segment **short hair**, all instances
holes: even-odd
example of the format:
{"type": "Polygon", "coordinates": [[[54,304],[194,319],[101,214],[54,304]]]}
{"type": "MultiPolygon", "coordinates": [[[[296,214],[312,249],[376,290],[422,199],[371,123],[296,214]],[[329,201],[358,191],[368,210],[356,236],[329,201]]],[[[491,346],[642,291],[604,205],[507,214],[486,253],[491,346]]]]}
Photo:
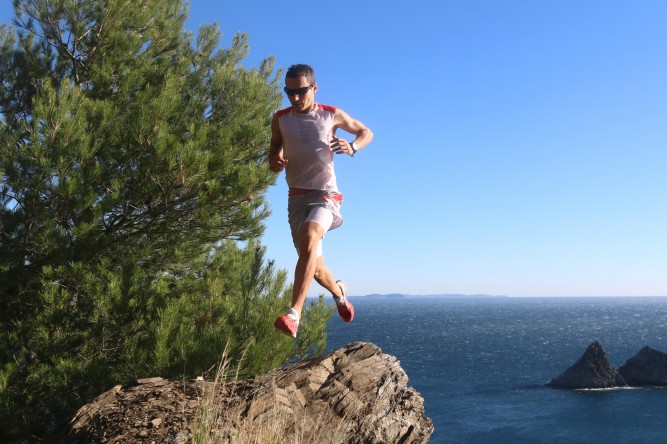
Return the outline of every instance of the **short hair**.
{"type": "Polygon", "coordinates": [[[314,71],[312,67],[306,64],[294,64],[289,67],[286,73],[285,78],[297,78],[302,76],[306,77],[309,82],[315,83],[315,76],[314,71]]]}

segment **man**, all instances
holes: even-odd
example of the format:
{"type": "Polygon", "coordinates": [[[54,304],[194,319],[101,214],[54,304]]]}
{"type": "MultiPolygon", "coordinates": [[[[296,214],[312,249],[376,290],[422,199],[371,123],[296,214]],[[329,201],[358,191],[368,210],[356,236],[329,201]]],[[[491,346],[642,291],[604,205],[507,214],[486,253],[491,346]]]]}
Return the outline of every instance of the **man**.
{"type": "Polygon", "coordinates": [[[275,113],[272,120],[272,134],[269,152],[270,169],[276,173],[286,170],[286,180],[289,187],[288,206],[288,217],[294,244],[298,252],[293,289],[292,304],[286,314],[277,318],[273,325],[279,330],[296,338],[300,317],[313,278],[334,296],[339,314],[345,322],[351,322],[354,316],[354,309],[347,297],[347,287],[344,281],[336,280],[325,264],[322,253],[322,240],[325,233],[342,225],[342,219],[339,210],[344,197],[338,191],[334,169],[333,154],[346,154],[353,156],[373,139],[373,133],[362,123],[338,108],[315,103],[315,95],[318,89],[313,69],[309,65],[299,64],[290,67],[286,73],[284,90],[292,106],[275,113]],[[335,136],[335,132],[339,128],[355,136],[352,142],[335,136]]]}

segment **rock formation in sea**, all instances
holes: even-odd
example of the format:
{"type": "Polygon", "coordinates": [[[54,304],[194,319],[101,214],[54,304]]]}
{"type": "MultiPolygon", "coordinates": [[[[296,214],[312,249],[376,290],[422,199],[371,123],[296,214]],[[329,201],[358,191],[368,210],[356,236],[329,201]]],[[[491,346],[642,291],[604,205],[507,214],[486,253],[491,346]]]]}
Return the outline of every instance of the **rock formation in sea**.
{"type": "Polygon", "coordinates": [[[80,409],[70,421],[53,435],[51,443],[164,443],[175,444],[192,442],[193,438],[207,433],[211,439],[199,442],[234,443],[249,442],[266,442],[282,434],[283,442],[329,443],[427,443],[433,430],[433,423],[425,416],[423,399],[419,393],[407,386],[408,378],[395,357],[382,353],[378,347],[370,343],[356,342],[323,356],[304,361],[286,368],[277,369],[248,381],[220,383],[201,381],[168,381],[161,378],[144,379],[129,387],[116,386],[80,409]]]}
{"type": "Polygon", "coordinates": [[[626,387],[627,383],[624,379],[608,361],[605,353],[600,343],[596,341],[590,345],[577,362],[548,384],[553,387],[571,389],[598,389],[603,388],[626,387]]]}
{"type": "Polygon", "coordinates": [[[656,350],[646,346],[639,351],[636,355],[627,360],[625,364],[619,367],[618,371],[629,385],[634,386],[667,386],[667,354],[656,350]]]}

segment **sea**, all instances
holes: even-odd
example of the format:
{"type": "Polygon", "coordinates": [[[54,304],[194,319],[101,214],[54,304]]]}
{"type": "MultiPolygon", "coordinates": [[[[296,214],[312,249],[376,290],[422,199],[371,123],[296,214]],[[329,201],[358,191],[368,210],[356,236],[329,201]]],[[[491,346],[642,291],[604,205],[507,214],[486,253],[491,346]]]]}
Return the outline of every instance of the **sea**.
{"type": "Polygon", "coordinates": [[[551,388],[545,385],[576,362],[593,341],[600,342],[611,364],[617,369],[646,345],[667,353],[667,297],[522,297],[465,297],[374,296],[349,298],[356,308],[354,321],[346,325],[334,314],[328,325],[328,351],[356,341],[374,342],[385,353],[397,357],[409,378],[409,385],[418,391],[425,399],[425,414],[433,421],[435,429],[429,443],[667,443],[667,388],[644,388],[570,391],[551,388]]]}

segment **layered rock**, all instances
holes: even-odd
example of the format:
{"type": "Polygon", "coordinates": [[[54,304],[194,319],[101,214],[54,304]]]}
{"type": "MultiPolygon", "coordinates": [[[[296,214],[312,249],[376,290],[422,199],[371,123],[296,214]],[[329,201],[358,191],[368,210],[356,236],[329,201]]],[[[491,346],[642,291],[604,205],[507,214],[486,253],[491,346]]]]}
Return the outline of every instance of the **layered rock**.
{"type": "Polygon", "coordinates": [[[619,368],[618,371],[629,385],[634,386],[667,386],[667,354],[653,349],[647,346],[639,351],[636,355],[626,361],[626,363],[619,368]]]}
{"type": "Polygon", "coordinates": [[[226,443],[257,442],[353,443],[426,443],[433,431],[432,421],[424,415],[423,397],[407,385],[408,378],[396,358],[385,354],[374,344],[357,342],[343,347],[327,355],[302,362],[287,368],[277,369],[251,381],[220,383],[201,381],[169,381],[159,378],[140,380],[135,386],[123,388],[118,386],[104,393],[80,410],[71,421],[54,436],[51,442],[64,443],[132,443],[147,442],[177,444],[189,442],[205,433],[210,438],[207,442],[226,443]]]}
{"type": "Polygon", "coordinates": [[[605,388],[626,387],[627,383],[624,379],[608,361],[605,353],[600,343],[596,341],[590,345],[577,362],[548,384],[553,387],[572,389],[598,389],[605,388]]]}

